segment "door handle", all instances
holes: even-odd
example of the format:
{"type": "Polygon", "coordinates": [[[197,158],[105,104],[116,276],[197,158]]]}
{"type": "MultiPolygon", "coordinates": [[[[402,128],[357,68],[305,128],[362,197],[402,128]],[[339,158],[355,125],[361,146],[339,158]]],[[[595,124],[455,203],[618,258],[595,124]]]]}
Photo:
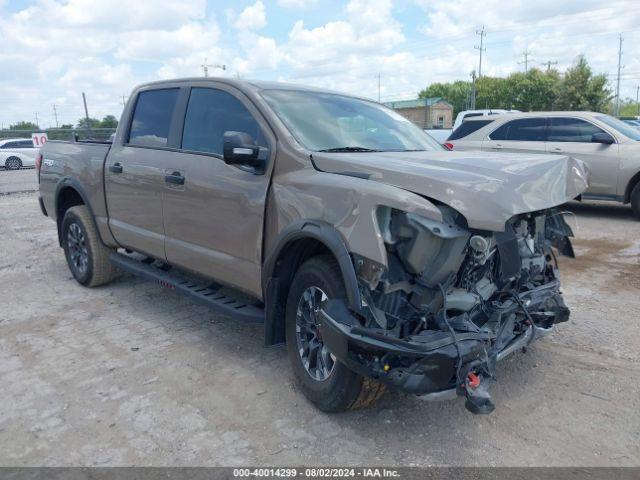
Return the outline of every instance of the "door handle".
{"type": "Polygon", "coordinates": [[[503,149],[503,145],[501,144],[494,144],[496,145],[492,146],[492,149],[496,149],[498,150],[503,149]]]}
{"type": "Polygon", "coordinates": [[[562,152],[563,150],[563,149],[559,147],[555,147],[551,150],[554,152],[562,152]]]}
{"type": "Polygon", "coordinates": [[[175,171],[171,174],[165,176],[165,182],[169,184],[180,185],[184,185],[185,181],[185,177],[181,175],[180,171],[175,171]]]}
{"type": "Polygon", "coordinates": [[[115,163],[109,167],[109,171],[113,173],[121,173],[123,172],[123,168],[121,164],[118,162],[115,163]]]}

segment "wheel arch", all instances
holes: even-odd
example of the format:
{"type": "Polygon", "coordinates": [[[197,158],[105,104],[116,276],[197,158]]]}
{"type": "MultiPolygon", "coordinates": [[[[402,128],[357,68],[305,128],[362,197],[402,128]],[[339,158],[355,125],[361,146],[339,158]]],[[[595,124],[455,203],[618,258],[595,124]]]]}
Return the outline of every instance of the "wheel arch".
{"type": "Polygon", "coordinates": [[[284,342],[284,311],[288,289],[298,268],[306,260],[314,256],[325,253],[330,254],[335,258],[339,265],[345,286],[348,301],[350,306],[357,311],[361,309],[361,302],[357,279],[353,263],[345,242],[339,232],[332,226],[324,222],[312,220],[300,220],[290,225],[280,233],[275,244],[265,261],[263,266],[262,285],[266,308],[265,317],[265,345],[272,345],[284,342]]]}
{"type": "MultiPolygon", "coordinates": [[[[85,205],[89,212],[95,227],[95,217],[87,196],[79,182],[71,178],[67,177],[61,180],[56,187],[55,196],[55,211],[58,234],[59,245],[62,246],[62,222],[66,211],[73,206],[85,205]]],[[[102,242],[98,229],[96,228],[98,239],[102,242]]]]}
{"type": "Polygon", "coordinates": [[[632,193],[634,189],[640,182],[640,171],[638,171],[631,179],[628,183],[625,192],[623,199],[623,203],[626,204],[630,202],[631,193],[632,193]]]}

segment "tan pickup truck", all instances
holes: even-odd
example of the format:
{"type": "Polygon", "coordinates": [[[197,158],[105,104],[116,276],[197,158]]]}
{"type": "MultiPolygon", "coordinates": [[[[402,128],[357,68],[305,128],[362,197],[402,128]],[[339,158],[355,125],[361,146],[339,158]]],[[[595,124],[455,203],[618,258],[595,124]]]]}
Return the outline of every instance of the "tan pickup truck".
{"type": "Polygon", "coordinates": [[[464,396],[468,410],[488,414],[494,407],[488,391],[497,361],[550,332],[556,323],[568,320],[569,312],[562,299],[554,250],[571,255],[570,230],[555,207],[581,194],[587,186],[587,173],[581,161],[559,156],[448,152],[407,120],[378,103],[327,91],[274,83],[199,78],[151,83],[137,88],[131,95],[112,143],[49,141],[38,160],[42,212],[57,222],[59,239],[71,271],[79,283],[91,287],[107,283],[121,270],[154,280],[228,315],[264,323],[266,345],[286,343],[293,370],[303,393],[323,411],[337,411],[370,404],[389,386],[431,400],[464,396]]]}

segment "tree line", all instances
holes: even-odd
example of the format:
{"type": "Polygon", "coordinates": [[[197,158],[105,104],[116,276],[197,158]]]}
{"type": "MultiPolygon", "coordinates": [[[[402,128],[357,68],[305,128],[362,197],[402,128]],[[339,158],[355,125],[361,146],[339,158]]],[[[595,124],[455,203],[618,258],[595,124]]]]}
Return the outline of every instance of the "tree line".
{"type": "MultiPolygon", "coordinates": [[[[515,109],[525,111],[555,110],[612,112],[612,91],[608,85],[607,76],[603,74],[594,74],[585,57],[580,55],[572,66],[562,73],[555,69],[541,70],[534,67],[526,72],[513,73],[505,78],[484,76],[476,79],[476,97],[475,108],[515,109]]],[[[419,98],[441,97],[453,104],[454,113],[470,108],[470,101],[472,89],[472,81],[459,81],[445,83],[434,83],[419,92],[419,98]]],[[[621,104],[621,115],[636,115],[632,108],[638,105],[630,99],[621,104]]]]}
{"type": "MultiPolygon", "coordinates": [[[[75,128],[79,129],[98,128],[116,128],[118,124],[118,121],[114,115],[105,115],[102,120],[91,118],[82,118],[78,120],[75,126],[72,124],[63,124],[56,128],[69,130],[75,128]]],[[[40,127],[36,123],[28,121],[20,121],[9,126],[9,130],[40,130],[40,127]]],[[[52,128],[46,130],[56,130],[52,128]]]]}

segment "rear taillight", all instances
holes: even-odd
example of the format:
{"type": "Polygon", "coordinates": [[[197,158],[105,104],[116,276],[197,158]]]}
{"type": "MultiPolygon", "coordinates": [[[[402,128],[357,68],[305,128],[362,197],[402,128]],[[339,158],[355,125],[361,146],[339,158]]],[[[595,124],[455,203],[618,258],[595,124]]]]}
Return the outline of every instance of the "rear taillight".
{"type": "Polygon", "coordinates": [[[41,153],[38,153],[35,160],[35,166],[38,173],[40,173],[41,166],[43,157],[41,153]]]}
{"type": "Polygon", "coordinates": [[[444,143],[443,146],[448,150],[453,150],[454,145],[452,143],[446,142],[448,143],[444,143]]]}

